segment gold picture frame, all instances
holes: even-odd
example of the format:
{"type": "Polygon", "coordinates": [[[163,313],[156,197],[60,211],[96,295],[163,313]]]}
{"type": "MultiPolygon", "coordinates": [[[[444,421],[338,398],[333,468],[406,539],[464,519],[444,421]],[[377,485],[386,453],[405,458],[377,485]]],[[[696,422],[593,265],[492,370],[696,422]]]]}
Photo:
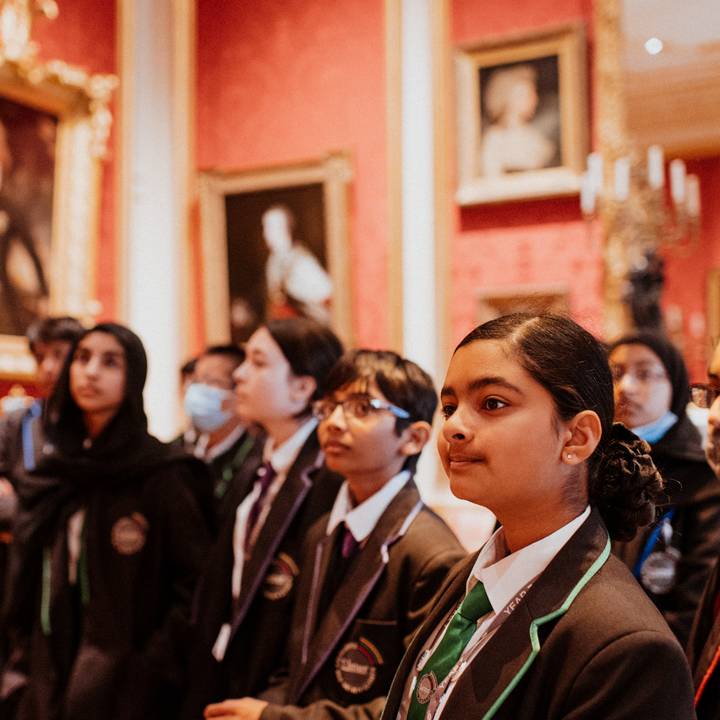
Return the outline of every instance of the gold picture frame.
{"type": "MultiPolygon", "coordinates": [[[[46,266],[42,268],[46,283],[41,314],[70,315],[89,320],[98,310],[95,294],[95,275],[101,195],[101,171],[112,120],[109,104],[118,79],[113,75],[89,74],[83,70],[60,61],[42,62],[36,59],[32,43],[26,49],[18,48],[10,55],[7,42],[4,53],[0,53],[0,97],[6,108],[16,108],[54,119],[52,139],[52,199],[49,253],[45,252],[46,266]]],[[[13,334],[0,334],[0,379],[28,381],[34,377],[35,365],[19,327],[13,334]]],[[[4,228],[0,235],[8,246],[15,241],[4,228]]],[[[8,224],[8,212],[4,211],[5,228],[8,224]]],[[[11,150],[16,154],[23,151],[16,146],[11,150]]]]}
{"type": "Polygon", "coordinates": [[[569,24],[529,34],[513,35],[477,46],[457,49],[456,56],[458,157],[458,183],[456,199],[460,206],[576,194],[580,189],[580,177],[588,150],[587,66],[584,27],[580,24],[569,24]]]}
{"type": "MultiPolygon", "coordinates": [[[[199,185],[204,313],[207,344],[243,341],[268,315],[268,274],[269,246],[263,239],[262,218],[269,209],[281,207],[288,210],[293,219],[286,221],[295,227],[293,245],[300,243],[306,268],[322,284],[327,282],[332,289],[326,320],[346,343],[352,343],[352,329],[349,254],[348,189],[353,173],[349,157],[342,152],[321,159],[284,166],[239,172],[207,171],[200,174],[199,185]]],[[[312,312],[297,312],[313,317],[312,312]]]]}

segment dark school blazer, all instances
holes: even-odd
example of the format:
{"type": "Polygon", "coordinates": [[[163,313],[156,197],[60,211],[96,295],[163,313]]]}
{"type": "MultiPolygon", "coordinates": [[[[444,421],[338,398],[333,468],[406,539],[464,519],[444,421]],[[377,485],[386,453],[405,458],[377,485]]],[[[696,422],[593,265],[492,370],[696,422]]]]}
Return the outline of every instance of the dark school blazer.
{"type": "Polygon", "coordinates": [[[362,548],[352,561],[324,616],[317,617],[319,597],[324,586],[332,552],[332,537],[325,534],[329,514],[319,519],[308,534],[286,662],[291,671],[284,683],[270,689],[263,697],[274,702],[263,711],[262,720],[274,720],[305,717],[348,718],[358,716],[349,705],[366,705],[363,715],[379,717],[395,671],[415,631],[432,605],[432,599],[453,565],[466,554],[445,522],[424,505],[414,482],[411,478],[387,507],[362,548]]]}
{"type": "MultiPolygon", "coordinates": [[[[623,564],[610,554],[610,540],[598,513],[595,509],[531,587],[524,599],[461,674],[442,711],[441,719],[561,720],[618,719],[687,720],[694,718],[690,673],[680,647],[660,615],[623,564]]],[[[466,580],[476,559],[477,554],[458,565],[429,616],[417,633],[395,677],[382,718],[395,720],[409,679],[415,672],[417,659],[432,632],[456,606],[465,593],[466,580]]]]}
{"type": "MultiPolygon", "coordinates": [[[[685,415],[668,432],[661,440],[652,446],[652,459],[665,480],[666,502],[659,509],[662,514],[672,512],[671,524],[673,531],[670,544],[677,556],[676,572],[666,588],[655,587],[665,592],[653,592],[652,582],[641,576],[640,583],[659,610],[683,647],[687,644],[691,626],[705,587],[720,551],[720,485],[706,461],[699,433],[685,415]]],[[[656,524],[643,529],[629,542],[613,542],[613,551],[632,571],[640,560],[653,532],[657,533],[656,524]]],[[[663,551],[663,543],[658,539],[651,551],[663,551]]],[[[651,567],[646,562],[646,574],[651,567]]]]}
{"type": "MultiPolygon", "coordinates": [[[[314,522],[331,508],[342,481],[340,477],[323,467],[317,436],[313,431],[301,449],[270,509],[244,570],[241,592],[234,615],[231,606],[231,579],[234,560],[233,548],[234,512],[228,520],[215,543],[194,599],[193,619],[194,627],[188,650],[188,676],[186,696],[181,717],[190,720],[201,718],[206,705],[229,698],[257,694],[267,686],[272,672],[281,664],[289,634],[303,539],[314,522]],[[221,626],[231,620],[231,633],[222,662],[217,662],[211,653],[221,626]]],[[[243,472],[255,472],[260,463],[258,456],[252,468],[244,468],[243,472]]]]}
{"type": "Polygon", "coordinates": [[[720,647],[720,614],[717,610],[720,599],[720,563],[717,563],[710,577],[694,621],[687,649],[687,655],[693,675],[696,691],[695,700],[698,720],[720,720],[720,668],[717,657],[720,647]]]}

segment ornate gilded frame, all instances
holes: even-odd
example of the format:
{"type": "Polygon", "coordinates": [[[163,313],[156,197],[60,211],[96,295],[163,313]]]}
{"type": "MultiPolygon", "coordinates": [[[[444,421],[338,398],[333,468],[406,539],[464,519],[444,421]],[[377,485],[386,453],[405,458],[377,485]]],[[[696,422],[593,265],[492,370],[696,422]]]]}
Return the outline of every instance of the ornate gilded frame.
{"type": "MultiPolygon", "coordinates": [[[[105,155],[112,119],[109,104],[118,79],[113,75],[89,74],[82,69],[57,60],[43,62],[37,59],[26,27],[25,35],[18,31],[18,36],[26,38],[26,44],[17,45],[0,36],[0,95],[15,102],[50,113],[58,118],[56,145],[51,246],[49,276],[49,313],[54,314],[69,314],[82,319],[92,317],[97,311],[95,296],[95,275],[101,193],[101,161],[105,155]]],[[[35,365],[22,336],[0,335],[0,377],[7,379],[28,380],[34,376],[35,365]]]]}
{"type": "Polygon", "coordinates": [[[230,297],[228,283],[227,225],[226,221],[225,198],[232,195],[318,184],[322,184],[325,213],[324,219],[328,270],[334,287],[331,311],[331,325],[345,343],[352,343],[351,299],[349,257],[348,186],[353,174],[349,157],[343,153],[334,153],[322,159],[290,165],[257,170],[235,172],[207,171],[199,175],[199,201],[200,205],[204,311],[206,340],[208,344],[229,342],[230,336],[230,297]]]}
{"type": "Polygon", "coordinates": [[[456,199],[460,206],[574,194],[578,192],[588,146],[588,114],[586,46],[583,25],[574,23],[527,34],[512,35],[456,51],[457,109],[457,161],[458,183],[456,199]],[[483,177],[480,166],[480,152],[482,141],[482,118],[480,88],[480,75],[484,69],[512,63],[531,63],[545,57],[557,57],[560,125],[560,165],[540,169],[501,174],[495,177],[483,177]]]}

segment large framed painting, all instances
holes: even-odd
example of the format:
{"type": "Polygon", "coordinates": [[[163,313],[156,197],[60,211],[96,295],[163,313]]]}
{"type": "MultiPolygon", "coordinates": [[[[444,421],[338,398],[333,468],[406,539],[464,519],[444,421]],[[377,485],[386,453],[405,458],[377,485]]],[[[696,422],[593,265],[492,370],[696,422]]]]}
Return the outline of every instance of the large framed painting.
{"type": "Polygon", "coordinates": [[[458,152],[458,187],[456,197],[459,204],[466,205],[574,194],[579,191],[579,182],[588,148],[587,71],[584,29],[581,25],[572,24],[528,35],[512,36],[469,48],[461,48],[456,52],[458,152]]]}
{"type": "Polygon", "coordinates": [[[46,314],[70,314],[84,319],[92,316],[95,291],[94,271],[100,201],[101,164],[111,123],[108,105],[117,79],[113,76],[91,75],[57,61],[41,63],[29,58],[19,61],[0,56],[0,380],[26,381],[33,377],[34,363],[27,350],[24,334],[29,324],[46,314]]]}
{"type": "Polygon", "coordinates": [[[331,326],[348,343],[351,339],[351,325],[348,244],[348,187],[352,174],[349,159],[342,153],[316,161],[247,172],[203,172],[199,178],[206,336],[209,343],[242,342],[264,321],[279,317],[306,316],[331,326]]]}

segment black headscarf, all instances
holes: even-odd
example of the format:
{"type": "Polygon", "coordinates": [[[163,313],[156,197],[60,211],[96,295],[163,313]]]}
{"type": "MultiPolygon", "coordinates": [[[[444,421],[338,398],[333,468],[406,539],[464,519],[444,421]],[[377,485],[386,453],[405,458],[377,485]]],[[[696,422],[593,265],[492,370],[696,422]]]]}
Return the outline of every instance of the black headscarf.
{"type": "Polygon", "coordinates": [[[660,333],[647,331],[639,331],[623,336],[609,345],[608,354],[620,346],[634,344],[644,345],[652,351],[661,361],[666,371],[672,387],[672,396],[670,409],[678,418],[682,418],[686,413],[686,407],[690,399],[689,380],[687,369],[681,353],[666,336],[660,333]]]}
{"type": "Polygon", "coordinates": [[[161,442],[148,433],[142,395],[147,373],[147,358],[141,340],[126,327],[113,323],[101,323],[82,334],[71,348],[43,417],[34,420],[40,427],[31,426],[34,443],[34,467],[26,467],[17,484],[20,508],[14,530],[14,540],[8,577],[9,590],[4,600],[3,621],[11,625],[22,612],[23,606],[33,607],[29,599],[34,587],[42,549],[51,539],[58,526],[93,493],[111,492],[121,484],[144,481],[153,470],[167,463],[181,462],[191,471],[184,475],[210,528],[213,523],[211,484],[204,464],[176,448],[161,442]],[[70,370],[77,347],[84,338],[95,332],[108,333],[119,342],[125,352],[126,378],[124,399],[115,416],[91,443],[86,442],[88,434],[81,411],[71,394],[70,370]]]}
{"type": "Polygon", "coordinates": [[[47,440],[37,464],[37,474],[58,476],[75,485],[102,483],[108,485],[142,475],[152,467],[167,460],[172,451],[148,433],[142,395],[147,373],[147,357],[141,341],[130,329],[115,323],[101,323],[82,334],[71,349],[52,395],[49,400],[44,425],[44,434],[47,440]],[[90,442],[82,413],[72,396],[70,381],[70,370],[77,347],[88,335],[101,332],[115,338],[124,350],[126,375],[124,399],[116,414],[99,435],[90,442]]]}

